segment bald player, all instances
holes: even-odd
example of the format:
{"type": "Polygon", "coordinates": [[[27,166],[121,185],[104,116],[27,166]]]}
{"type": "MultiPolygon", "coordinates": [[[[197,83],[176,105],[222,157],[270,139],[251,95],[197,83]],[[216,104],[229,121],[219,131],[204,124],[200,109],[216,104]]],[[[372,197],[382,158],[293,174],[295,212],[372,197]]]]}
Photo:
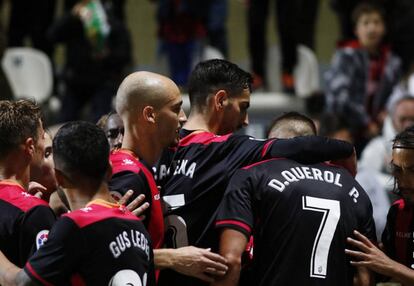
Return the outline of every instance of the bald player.
{"type": "Polygon", "coordinates": [[[288,112],[274,119],[271,124],[269,128],[267,133],[269,138],[291,138],[299,136],[308,136],[317,134],[316,127],[313,121],[309,118],[297,112],[291,111],[293,112],[288,112]]]}
{"type": "Polygon", "coordinates": [[[134,195],[144,193],[150,205],[149,211],[145,215],[144,223],[150,234],[155,251],[155,265],[159,268],[170,268],[183,274],[194,276],[206,281],[212,281],[212,277],[205,274],[222,274],[226,271],[225,260],[220,256],[211,252],[207,249],[201,249],[193,247],[185,247],[178,249],[158,249],[163,245],[164,225],[159,192],[150,169],[156,162],[164,149],[172,144],[178,144],[178,133],[180,126],[179,121],[182,102],[180,91],[173,81],[168,78],[158,74],[147,72],[135,72],[126,77],[119,87],[116,98],[116,109],[123,121],[125,131],[121,149],[113,151],[110,156],[113,168],[113,174],[110,184],[113,196],[121,196],[130,189],[134,190],[134,195]]]}

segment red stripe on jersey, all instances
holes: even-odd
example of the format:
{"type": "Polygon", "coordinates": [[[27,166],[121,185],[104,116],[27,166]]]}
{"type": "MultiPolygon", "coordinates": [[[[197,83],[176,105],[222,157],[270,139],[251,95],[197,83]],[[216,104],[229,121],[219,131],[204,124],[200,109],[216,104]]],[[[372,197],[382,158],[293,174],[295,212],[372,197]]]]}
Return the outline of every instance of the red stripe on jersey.
{"type": "Polygon", "coordinates": [[[205,131],[201,132],[196,131],[181,139],[179,143],[179,146],[187,146],[191,144],[200,144],[207,145],[213,143],[226,142],[232,134],[232,133],[220,136],[210,132],[205,131]]]}
{"type": "Polygon", "coordinates": [[[406,233],[410,233],[411,226],[413,214],[413,207],[406,207],[405,203],[402,199],[398,201],[398,210],[396,218],[395,233],[395,245],[396,255],[399,261],[408,266],[409,260],[407,254],[407,248],[408,244],[412,238],[408,238],[404,235],[397,235],[397,233],[405,234],[406,233]]]}
{"type": "Polygon", "coordinates": [[[219,220],[221,221],[216,221],[216,226],[227,225],[234,225],[242,228],[248,232],[249,233],[251,233],[251,227],[245,223],[240,221],[234,220],[219,220]]]}
{"type": "Polygon", "coordinates": [[[128,150],[123,149],[119,149],[111,152],[109,158],[111,162],[112,166],[112,175],[125,171],[129,171],[132,172],[137,173],[141,172],[139,167],[136,163],[137,160],[132,152],[128,150]]]}
{"type": "Polygon", "coordinates": [[[261,157],[262,155],[262,158],[265,156],[269,148],[276,139],[272,139],[274,140],[269,140],[264,146],[262,150],[261,157]]]}
{"type": "Polygon", "coordinates": [[[26,212],[35,207],[40,205],[44,206],[48,206],[47,202],[44,201],[27,193],[23,187],[17,183],[6,181],[0,181],[0,199],[9,203],[23,211],[26,212]]]}
{"type": "Polygon", "coordinates": [[[144,175],[150,188],[151,194],[151,208],[150,206],[151,217],[148,226],[148,231],[151,237],[153,244],[153,248],[156,249],[161,248],[164,241],[164,221],[160,198],[160,194],[152,173],[137,157],[132,151],[122,149],[111,152],[110,158],[113,168],[113,175],[119,172],[125,171],[129,171],[134,173],[138,173],[142,172],[144,175]]]}
{"type": "Polygon", "coordinates": [[[262,164],[266,162],[277,160],[285,159],[287,158],[273,158],[269,159],[257,162],[250,165],[246,166],[241,169],[246,170],[258,165],[262,164]]]}
{"type": "Polygon", "coordinates": [[[89,225],[106,219],[115,218],[134,220],[140,220],[136,216],[127,210],[125,206],[122,206],[118,204],[103,203],[98,201],[93,201],[84,208],[62,215],[69,218],[77,224],[81,228],[85,227],[89,225]]]}
{"type": "Polygon", "coordinates": [[[50,283],[45,280],[39,275],[37,274],[33,268],[29,263],[30,262],[26,263],[25,268],[27,270],[39,281],[44,285],[47,286],[52,286],[54,285],[50,283]]]}

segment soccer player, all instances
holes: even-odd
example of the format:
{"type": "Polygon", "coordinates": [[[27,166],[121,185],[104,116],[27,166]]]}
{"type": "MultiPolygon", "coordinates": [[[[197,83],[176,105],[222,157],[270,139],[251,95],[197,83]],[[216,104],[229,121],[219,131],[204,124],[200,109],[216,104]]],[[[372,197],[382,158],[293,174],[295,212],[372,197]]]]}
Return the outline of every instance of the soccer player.
{"type": "Polygon", "coordinates": [[[311,119],[304,115],[297,112],[292,111],[283,114],[274,119],[270,125],[268,129],[267,136],[269,138],[291,138],[299,136],[317,135],[316,127],[314,123],[311,119]]]}
{"type": "Polygon", "coordinates": [[[144,193],[150,205],[144,222],[150,234],[155,251],[155,264],[157,268],[170,268],[181,273],[198,277],[207,281],[213,281],[205,272],[212,274],[224,274],[227,268],[222,257],[213,253],[208,249],[204,249],[192,247],[185,247],[178,249],[162,249],[164,234],[164,221],[160,201],[160,195],[150,167],[156,163],[165,147],[178,144],[178,131],[180,127],[180,116],[182,101],[178,87],[170,79],[154,73],[146,72],[135,72],[124,79],[118,90],[116,98],[116,109],[125,125],[125,132],[121,149],[112,152],[110,158],[113,168],[113,175],[110,183],[112,194],[120,196],[130,189],[134,190],[135,194],[144,193]]]}
{"type": "Polygon", "coordinates": [[[287,159],[275,158],[248,166],[236,172],[230,182],[218,213],[216,225],[221,231],[220,242],[220,253],[229,260],[229,270],[224,280],[214,285],[238,285],[241,257],[251,234],[254,238],[254,250],[250,280],[250,284],[244,279],[247,285],[353,285],[354,273],[363,281],[369,282],[370,278],[366,270],[356,272],[345,255],[346,238],[356,229],[375,240],[375,227],[372,216],[372,207],[369,199],[365,192],[345,169],[327,164],[304,165],[287,159]]]}
{"type": "Polygon", "coordinates": [[[28,190],[31,167],[40,166],[43,160],[45,134],[42,124],[40,107],[32,102],[25,100],[17,101],[0,101],[0,210],[1,214],[0,219],[0,248],[11,262],[22,267],[27,260],[44,242],[47,238],[48,233],[55,220],[55,216],[46,202],[29,194],[28,190]]]}
{"type": "Polygon", "coordinates": [[[72,211],[62,216],[53,227],[48,240],[30,259],[22,270],[8,262],[4,256],[0,255],[0,264],[2,285],[14,284],[21,285],[68,285],[72,283],[78,285],[120,285],[126,282],[136,285],[155,285],[155,280],[153,266],[153,255],[151,241],[148,234],[140,220],[123,206],[115,203],[110,195],[106,180],[110,176],[109,153],[109,146],[104,132],[94,124],[86,122],[70,122],[60,128],[53,141],[54,158],[57,182],[65,188],[72,211]]]}
{"type": "Polygon", "coordinates": [[[49,202],[50,196],[55,192],[57,188],[57,184],[54,173],[54,168],[52,150],[52,138],[49,132],[45,132],[44,141],[44,151],[43,158],[40,164],[35,163],[31,164],[30,173],[30,177],[29,190],[33,195],[33,192],[40,191],[42,194],[41,198],[47,202],[49,202]]]}
{"type": "Polygon", "coordinates": [[[114,112],[110,112],[110,113],[102,116],[97,123],[97,126],[104,130],[109,142],[110,148],[112,150],[119,148],[121,148],[124,134],[124,126],[122,120],[118,114],[114,112]]]}
{"type": "MultiPolygon", "coordinates": [[[[238,135],[231,133],[248,124],[247,110],[250,103],[250,92],[251,76],[234,64],[224,60],[210,60],[197,64],[189,79],[189,92],[191,108],[187,123],[180,132],[181,138],[170,171],[171,177],[167,180],[162,193],[163,199],[168,207],[166,218],[167,225],[166,238],[167,247],[179,247],[189,245],[207,248],[218,249],[218,238],[214,228],[215,214],[220,203],[229,180],[236,170],[250,164],[270,157],[281,156],[288,157],[306,162],[315,162],[350,156],[353,151],[352,145],[343,142],[330,140],[314,136],[307,136],[284,140],[274,139],[266,141],[243,135],[238,135]]],[[[201,281],[193,281],[169,271],[163,271],[160,276],[159,285],[193,285],[201,281]]]]}
{"type": "Polygon", "coordinates": [[[386,226],[382,236],[382,241],[385,253],[373,244],[369,239],[359,232],[355,232],[354,238],[349,238],[350,244],[358,250],[347,250],[346,252],[352,256],[353,260],[352,264],[359,266],[365,266],[374,271],[389,277],[394,281],[407,285],[414,285],[414,250],[413,235],[414,229],[413,225],[414,211],[414,127],[409,127],[397,135],[393,141],[392,160],[391,164],[396,183],[396,192],[402,197],[391,206],[388,214],[386,226]]]}

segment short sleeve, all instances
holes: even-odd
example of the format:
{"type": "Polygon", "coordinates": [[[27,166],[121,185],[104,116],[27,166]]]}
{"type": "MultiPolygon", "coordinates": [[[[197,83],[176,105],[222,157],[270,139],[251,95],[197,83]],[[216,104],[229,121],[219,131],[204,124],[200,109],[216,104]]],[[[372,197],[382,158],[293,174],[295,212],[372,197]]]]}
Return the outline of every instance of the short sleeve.
{"type": "Polygon", "coordinates": [[[47,241],[30,259],[25,265],[24,270],[31,278],[33,280],[45,285],[69,285],[70,277],[77,272],[76,269],[86,248],[85,242],[77,225],[69,218],[63,217],[58,220],[51,231],[47,241]]]}
{"type": "Polygon", "coordinates": [[[48,206],[44,205],[40,205],[35,207],[34,207],[27,212],[22,215],[19,225],[18,225],[20,233],[19,237],[20,257],[21,264],[22,266],[26,263],[30,256],[34,254],[36,250],[44,244],[48,237],[49,232],[56,220],[55,214],[53,212],[48,206]]]}

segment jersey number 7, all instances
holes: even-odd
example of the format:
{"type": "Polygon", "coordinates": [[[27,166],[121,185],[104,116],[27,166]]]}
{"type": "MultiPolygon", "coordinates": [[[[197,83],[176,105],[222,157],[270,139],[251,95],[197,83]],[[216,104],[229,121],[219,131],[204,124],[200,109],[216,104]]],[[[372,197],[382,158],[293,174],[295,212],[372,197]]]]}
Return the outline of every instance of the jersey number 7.
{"type": "Polygon", "coordinates": [[[319,198],[308,196],[302,196],[302,206],[303,210],[308,210],[323,213],[322,219],[314,241],[313,246],[310,264],[310,277],[320,278],[325,279],[327,274],[327,266],[328,256],[333,237],[340,217],[340,205],[339,201],[319,198]]]}

